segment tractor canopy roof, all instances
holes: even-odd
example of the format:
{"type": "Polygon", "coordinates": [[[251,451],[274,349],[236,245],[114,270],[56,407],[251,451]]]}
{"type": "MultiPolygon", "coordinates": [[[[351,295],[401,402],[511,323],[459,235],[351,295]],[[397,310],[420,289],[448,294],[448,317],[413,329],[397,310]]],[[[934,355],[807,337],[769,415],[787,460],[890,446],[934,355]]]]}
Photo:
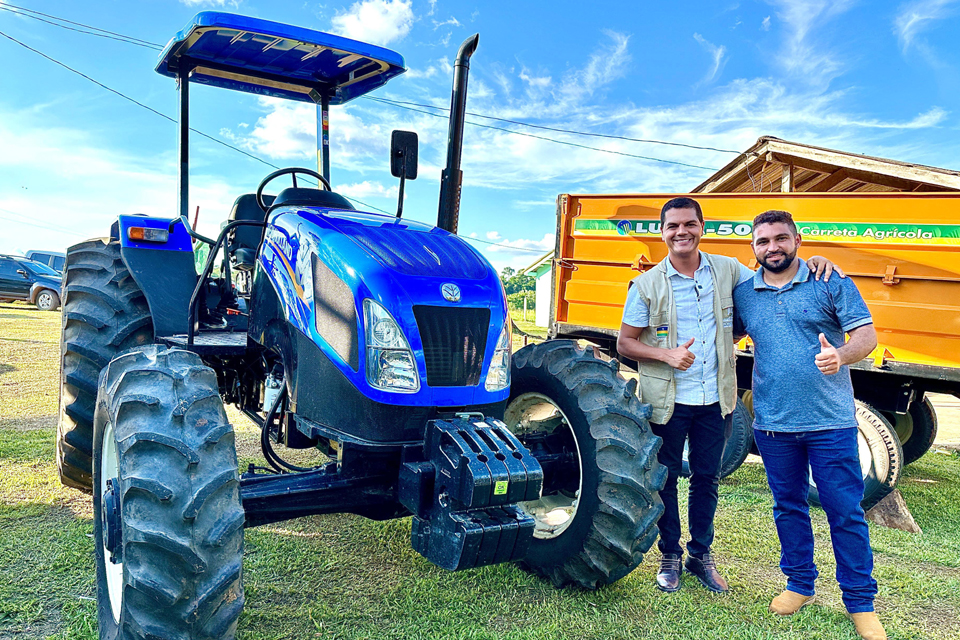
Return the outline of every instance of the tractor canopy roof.
{"type": "Polygon", "coordinates": [[[254,18],[219,12],[200,12],[164,48],[156,68],[158,73],[175,78],[185,65],[192,68],[188,79],[192,82],[285,99],[319,103],[323,95],[327,96],[331,105],[342,104],[373,90],[405,71],[403,58],[397,53],[381,47],[310,29],[254,18]]]}

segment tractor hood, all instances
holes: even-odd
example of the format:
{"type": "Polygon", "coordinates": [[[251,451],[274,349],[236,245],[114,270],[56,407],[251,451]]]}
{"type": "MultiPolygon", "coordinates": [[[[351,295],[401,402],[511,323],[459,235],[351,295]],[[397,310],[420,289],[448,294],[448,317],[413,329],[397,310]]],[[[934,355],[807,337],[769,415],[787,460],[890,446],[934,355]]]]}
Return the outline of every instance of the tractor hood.
{"type": "Polygon", "coordinates": [[[393,405],[462,406],[499,402],[505,399],[509,390],[487,392],[484,383],[497,341],[507,321],[506,300],[498,275],[482,255],[456,235],[426,224],[372,213],[300,207],[281,207],[271,212],[259,263],[275,288],[288,321],[319,347],[325,356],[369,399],[393,405]],[[388,312],[400,327],[416,359],[421,387],[415,392],[386,391],[367,385],[364,301],[370,299],[388,312]],[[472,337],[474,351],[464,358],[478,368],[457,384],[427,368],[430,357],[464,343],[465,338],[453,334],[459,330],[472,337]]]}
{"type": "Polygon", "coordinates": [[[333,227],[353,240],[384,266],[399,274],[410,276],[457,278],[479,280],[487,277],[491,267],[481,255],[458,236],[424,223],[398,220],[387,216],[358,212],[328,211],[326,218],[333,227]]]}

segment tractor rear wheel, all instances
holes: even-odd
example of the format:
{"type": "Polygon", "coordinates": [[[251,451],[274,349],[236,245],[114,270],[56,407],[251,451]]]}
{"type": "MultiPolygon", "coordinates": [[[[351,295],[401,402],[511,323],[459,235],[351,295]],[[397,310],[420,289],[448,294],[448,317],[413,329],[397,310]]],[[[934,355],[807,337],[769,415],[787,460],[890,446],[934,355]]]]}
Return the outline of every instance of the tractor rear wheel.
{"type": "MultiPolygon", "coordinates": [[[[896,433],[890,423],[869,404],[855,400],[858,425],[859,456],[864,484],[864,493],[861,506],[865,512],[893,491],[899,479],[903,466],[904,454],[896,433]]],[[[811,475],[809,479],[810,486],[808,496],[810,504],[820,506],[818,491],[811,475]]]]}
{"type": "Polygon", "coordinates": [[[92,484],[91,465],[93,445],[93,420],[99,374],[115,355],[126,349],[153,342],[153,325],[146,299],[121,259],[119,242],[106,239],[93,239],[70,247],[67,251],[62,290],[63,298],[61,344],[60,409],[57,436],[57,465],[61,481],[64,485],[90,492],[92,484]]]}
{"type": "Polygon", "coordinates": [[[216,373],[191,352],[150,345],[121,354],[108,365],[100,385],[95,420],[93,496],[99,638],[111,639],[176,638],[180,640],[219,640],[233,638],[244,601],[241,579],[244,514],[240,501],[234,433],[219,396],[216,373]]]}
{"type": "Polygon", "coordinates": [[[628,382],[617,373],[618,366],[599,359],[591,347],[582,350],[572,341],[554,340],[525,347],[513,355],[511,394],[503,420],[534,455],[543,454],[571,460],[563,477],[548,479],[541,499],[519,505],[537,521],[533,540],[522,568],[549,579],[556,587],[571,585],[592,590],[626,576],[637,566],[658,535],[657,521],[664,510],[658,494],[666,479],[666,469],[656,461],[661,440],[651,432],[648,422],[649,407],[641,404],[636,395],[636,381],[628,382]]]}

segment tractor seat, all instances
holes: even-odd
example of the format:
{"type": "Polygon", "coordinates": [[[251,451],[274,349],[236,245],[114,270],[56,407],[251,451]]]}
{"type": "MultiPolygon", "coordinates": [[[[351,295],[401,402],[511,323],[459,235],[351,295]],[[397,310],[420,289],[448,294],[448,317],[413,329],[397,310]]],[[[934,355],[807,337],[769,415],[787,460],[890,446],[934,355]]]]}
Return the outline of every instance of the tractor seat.
{"type": "Polygon", "coordinates": [[[352,210],[356,208],[343,196],[335,192],[310,188],[286,188],[277,195],[270,208],[272,209],[282,206],[308,206],[352,210]]]}
{"type": "MultiPolygon", "coordinates": [[[[242,271],[249,271],[254,268],[258,249],[263,236],[263,228],[254,226],[243,225],[232,230],[227,239],[227,248],[231,258],[231,266],[235,269],[242,271]]],[[[255,194],[246,194],[238,197],[233,206],[229,218],[230,223],[236,220],[248,220],[262,222],[266,219],[266,213],[257,204],[255,194]]],[[[263,198],[268,207],[275,201],[273,196],[264,195],[263,198]]]]}

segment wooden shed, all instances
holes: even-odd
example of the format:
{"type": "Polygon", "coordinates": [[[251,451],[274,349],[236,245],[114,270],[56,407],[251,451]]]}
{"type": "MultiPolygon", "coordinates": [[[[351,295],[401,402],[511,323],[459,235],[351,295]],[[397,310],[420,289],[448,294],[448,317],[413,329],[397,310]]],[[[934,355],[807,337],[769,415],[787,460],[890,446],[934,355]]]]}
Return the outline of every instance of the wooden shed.
{"type": "Polygon", "coordinates": [[[782,140],[771,136],[763,136],[751,147],[694,189],[691,193],[784,192],[887,192],[960,191],[960,171],[956,171],[851,153],[782,140]]]}

